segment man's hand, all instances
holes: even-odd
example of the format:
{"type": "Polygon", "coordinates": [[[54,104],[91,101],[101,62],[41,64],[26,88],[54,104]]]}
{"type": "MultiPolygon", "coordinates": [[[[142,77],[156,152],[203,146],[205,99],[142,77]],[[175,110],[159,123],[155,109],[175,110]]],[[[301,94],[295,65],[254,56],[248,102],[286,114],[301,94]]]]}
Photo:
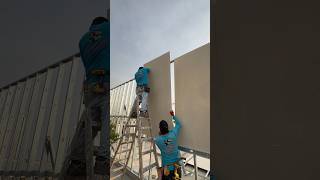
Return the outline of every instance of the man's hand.
{"type": "Polygon", "coordinates": [[[174,116],[174,113],[172,109],[170,112],[171,117],[172,116],[174,116]]]}

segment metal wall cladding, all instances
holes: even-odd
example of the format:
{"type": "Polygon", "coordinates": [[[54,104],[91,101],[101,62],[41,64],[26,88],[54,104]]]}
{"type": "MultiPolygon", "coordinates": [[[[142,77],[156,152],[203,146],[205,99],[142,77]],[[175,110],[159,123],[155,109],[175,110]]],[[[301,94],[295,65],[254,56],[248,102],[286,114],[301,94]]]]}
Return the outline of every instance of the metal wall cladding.
{"type": "Polygon", "coordinates": [[[135,96],[135,89],[136,85],[135,81],[132,80],[110,91],[112,92],[111,97],[112,98],[110,103],[111,112],[111,116],[124,116],[128,115],[130,110],[131,110],[135,96]]]}
{"type": "Polygon", "coordinates": [[[55,65],[49,67],[13,84],[0,90],[0,96],[0,175],[33,176],[40,176],[44,174],[58,175],[61,170],[64,159],[68,152],[70,143],[84,107],[82,100],[82,83],[84,79],[84,70],[80,58],[74,56],[66,60],[62,61],[55,65]],[[54,167],[52,165],[50,156],[45,144],[48,139],[52,148],[54,167]]]}
{"type": "Polygon", "coordinates": [[[134,80],[131,80],[118,86],[110,90],[110,118],[111,123],[117,124],[116,125],[116,133],[121,134],[123,128],[126,121],[126,118],[129,114],[135,98],[135,92],[136,84],[134,80]]]}

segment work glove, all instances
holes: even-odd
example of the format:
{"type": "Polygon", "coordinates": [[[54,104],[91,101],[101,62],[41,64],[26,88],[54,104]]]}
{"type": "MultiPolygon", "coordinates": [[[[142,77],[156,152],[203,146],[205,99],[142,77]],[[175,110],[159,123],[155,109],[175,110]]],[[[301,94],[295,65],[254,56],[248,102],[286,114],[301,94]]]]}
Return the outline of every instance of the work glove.
{"type": "Polygon", "coordinates": [[[171,117],[172,116],[174,116],[174,111],[172,109],[170,112],[171,117]]]}

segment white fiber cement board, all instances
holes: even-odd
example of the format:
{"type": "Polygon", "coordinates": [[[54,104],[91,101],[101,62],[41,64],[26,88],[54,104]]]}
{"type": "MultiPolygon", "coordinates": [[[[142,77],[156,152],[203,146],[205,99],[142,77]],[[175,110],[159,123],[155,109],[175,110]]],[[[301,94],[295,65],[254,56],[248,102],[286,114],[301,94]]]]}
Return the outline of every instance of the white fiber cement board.
{"type": "Polygon", "coordinates": [[[171,109],[171,93],[170,70],[170,53],[168,52],[164,54],[145,64],[144,66],[150,68],[149,79],[149,83],[150,91],[148,99],[148,107],[149,115],[151,119],[153,137],[154,136],[158,135],[159,129],[159,122],[162,120],[167,120],[170,130],[172,127],[171,118],[169,112],[171,109]]]}
{"type": "Polygon", "coordinates": [[[174,64],[175,70],[175,108],[177,117],[181,120],[182,127],[180,133],[178,141],[180,146],[186,147],[206,153],[210,153],[210,44],[206,44],[176,59],[174,64]]]}

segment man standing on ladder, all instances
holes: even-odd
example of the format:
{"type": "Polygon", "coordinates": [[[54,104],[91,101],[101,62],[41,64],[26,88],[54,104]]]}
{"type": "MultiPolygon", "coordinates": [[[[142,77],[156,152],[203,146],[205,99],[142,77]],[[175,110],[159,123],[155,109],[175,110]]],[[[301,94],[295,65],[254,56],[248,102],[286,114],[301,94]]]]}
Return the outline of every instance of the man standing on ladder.
{"type": "Polygon", "coordinates": [[[155,142],[161,152],[162,168],[160,168],[161,173],[158,174],[162,174],[162,180],[182,179],[181,178],[181,171],[180,160],[181,160],[178,148],[177,139],[178,136],[180,131],[181,125],[180,120],[175,116],[173,111],[169,111],[172,117],[174,123],[175,121],[175,127],[171,130],[169,131],[168,127],[168,123],[164,120],[160,121],[159,126],[160,131],[159,133],[160,135],[155,138],[155,142]]]}
{"type": "Polygon", "coordinates": [[[131,112],[130,117],[137,117],[137,114],[136,109],[139,107],[135,107],[140,104],[141,104],[140,112],[140,116],[147,117],[148,115],[147,103],[148,99],[148,93],[150,92],[150,88],[148,86],[149,80],[148,76],[150,72],[150,69],[145,67],[139,67],[138,71],[135,74],[135,80],[137,85],[136,90],[136,98],[134,102],[133,107],[131,112]],[[138,104],[137,102],[138,100],[138,104]]]}
{"type": "Polygon", "coordinates": [[[92,120],[92,139],[96,136],[99,130],[101,132],[100,137],[100,146],[95,150],[94,155],[96,156],[94,170],[95,174],[104,175],[109,177],[109,151],[110,153],[109,144],[109,97],[110,83],[110,27],[109,20],[103,17],[96,17],[93,21],[88,32],[83,35],[79,43],[80,53],[83,64],[85,68],[86,78],[84,85],[84,102],[86,110],[82,115],[74,137],[71,143],[71,151],[66,164],[68,167],[66,172],[68,176],[84,176],[86,172],[85,129],[85,122],[88,117],[92,120]]]}

